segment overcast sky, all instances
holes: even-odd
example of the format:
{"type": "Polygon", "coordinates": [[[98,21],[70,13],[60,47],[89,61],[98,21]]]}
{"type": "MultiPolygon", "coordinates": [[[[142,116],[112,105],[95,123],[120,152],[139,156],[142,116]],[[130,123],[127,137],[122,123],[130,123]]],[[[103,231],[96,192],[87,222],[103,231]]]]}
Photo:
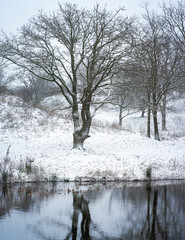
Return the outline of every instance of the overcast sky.
{"type": "MultiPolygon", "coordinates": [[[[141,0],[66,0],[68,1],[60,0],[0,0],[0,29],[7,33],[14,32],[30,19],[32,16],[37,14],[39,9],[43,9],[46,12],[52,11],[57,9],[58,2],[62,3],[69,2],[74,3],[80,6],[91,8],[97,3],[104,7],[106,5],[108,9],[114,10],[120,7],[124,6],[127,10],[127,14],[130,15],[136,14],[138,15],[142,12],[142,8],[140,6],[145,1],[141,0]]],[[[151,0],[146,1],[150,2],[151,9],[159,10],[158,3],[164,1],[151,0]]],[[[170,2],[170,0],[165,0],[165,2],[170,2]]]]}

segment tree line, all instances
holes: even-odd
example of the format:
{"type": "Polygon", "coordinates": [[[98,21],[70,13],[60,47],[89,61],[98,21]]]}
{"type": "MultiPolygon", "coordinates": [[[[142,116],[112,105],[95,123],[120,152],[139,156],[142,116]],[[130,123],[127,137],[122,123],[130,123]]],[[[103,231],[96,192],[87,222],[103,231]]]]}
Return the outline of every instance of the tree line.
{"type": "MultiPolygon", "coordinates": [[[[123,108],[141,109],[143,113],[147,110],[147,136],[150,137],[151,118],[153,118],[155,139],[160,141],[158,126],[158,111],[161,110],[162,116],[162,130],[166,130],[166,106],[168,100],[175,92],[182,96],[184,92],[185,37],[185,2],[181,0],[175,4],[162,5],[163,14],[158,14],[149,10],[148,6],[144,3],[145,14],[140,18],[126,16],[125,11],[121,8],[114,12],[109,11],[96,5],[93,10],[83,9],[69,3],[63,5],[59,4],[57,10],[49,14],[40,11],[36,17],[31,18],[29,22],[21,27],[17,33],[8,35],[3,33],[0,39],[0,57],[5,65],[10,63],[16,66],[28,87],[32,86],[32,91],[46,83],[55,85],[54,92],[60,92],[64,97],[68,106],[71,110],[74,129],[73,136],[73,148],[83,148],[83,143],[89,136],[92,120],[97,110],[105,103],[111,103],[120,106],[119,123],[122,124],[123,108]]],[[[0,76],[0,87],[2,81],[0,76]]]]}

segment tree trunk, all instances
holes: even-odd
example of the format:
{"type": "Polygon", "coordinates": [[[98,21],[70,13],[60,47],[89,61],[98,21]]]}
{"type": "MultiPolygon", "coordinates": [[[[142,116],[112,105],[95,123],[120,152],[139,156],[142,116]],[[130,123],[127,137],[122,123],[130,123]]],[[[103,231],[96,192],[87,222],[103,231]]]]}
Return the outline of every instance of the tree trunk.
{"type": "Polygon", "coordinates": [[[150,134],[151,130],[150,128],[151,120],[151,108],[150,103],[151,105],[150,101],[151,103],[150,98],[150,93],[148,93],[148,105],[147,114],[148,112],[147,119],[147,137],[150,138],[150,134]]]}
{"type": "Polygon", "coordinates": [[[121,105],[119,108],[119,126],[122,126],[122,118],[123,120],[122,116],[123,108],[121,105]]]}
{"type": "Polygon", "coordinates": [[[141,110],[141,117],[144,117],[145,112],[145,108],[143,107],[141,110]]]}
{"type": "Polygon", "coordinates": [[[89,133],[91,125],[92,118],[90,112],[90,105],[86,103],[82,104],[81,114],[81,118],[82,124],[80,124],[80,122],[78,110],[78,106],[72,108],[74,109],[72,114],[73,116],[74,129],[73,138],[73,148],[76,149],[83,149],[83,145],[85,140],[89,137],[89,133]]]}
{"type": "Polygon", "coordinates": [[[119,114],[119,126],[123,126],[122,125],[123,116],[122,118],[123,111],[123,106],[124,100],[122,96],[120,97],[120,101],[119,114]]]}
{"type": "Polygon", "coordinates": [[[166,124],[166,96],[165,96],[162,101],[161,113],[162,119],[162,131],[167,131],[166,124]]]}
{"type": "Polygon", "coordinates": [[[73,137],[73,148],[79,148],[83,147],[83,142],[81,138],[80,129],[81,129],[80,124],[78,109],[78,107],[79,106],[75,105],[74,104],[73,109],[72,115],[73,119],[74,130],[73,137]]]}
{"type": "Polygon", "coordinates": [[[152,94],[153,105],[153,109],[152,113],[153,111],[153,115],[154,131],[154,139],[160,141],[159,134],[158,126],[157,111],[158,105],[156,99],[156,94],[154,90],[152,94]]]}
{"type": "Polygon", "coordinates": [[[83,145],[85,140],[89,137],[90,137],[89,135],[85,135],[81,132],[83,131],[74,131],[73,136],[73,148],[76,149],[83,149],[83,145]]]}
{"type": "Polygon", "coordinates": [[[147,123],[147,137],[150,138],[150,130],[151,116],[151,111],[150,106],[148,106],[148,110],[147,123]]]}
{"type": "Polygon", "coordinates": [[[157,113],[157,108],[156,104],[154,104],[153,109],[153,116],[154,130],[154,136],[155,140],[156,140],[160,141],[159,134],[158,126],[157,113]]]}

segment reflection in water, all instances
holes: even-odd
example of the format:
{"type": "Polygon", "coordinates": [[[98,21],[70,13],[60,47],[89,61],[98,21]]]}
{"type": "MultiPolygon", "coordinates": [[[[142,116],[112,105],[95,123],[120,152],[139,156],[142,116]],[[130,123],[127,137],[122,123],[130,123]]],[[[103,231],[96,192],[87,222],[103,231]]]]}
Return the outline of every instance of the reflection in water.
{"type": "Polygon", "coordinates": [[[88,203],[84,198],[82,194],[78,194],[74,193],[73,196],[73,205],[74,211],[73,209],[72,226],[72,238],[73,240],[77,239],[77,235],[78,223],[79,215],[80,211],[82,213],[81,228],[81,239],[85,240],[89,240],[90,238],[89,231],[91,219],[89,210],[88,203]]]}
{"type": "Polygon", "coordinates": [[[181,240],[185,239],[185,207],[184,203],[185,199],[184,193],[185,187],[185,181],[177,184],[171,184],[158,186],[148,183],[135,186],[135,184],[117,183],[117,186],[111,187],[111,184],[89,186],[89,191],[75,193],[67,190],[72,186],[65,184],[34,184],[7,186],[5,185],[0,185],[0,234],[3,240],[21,240],[25,239],[30,240],[57,240],[61,239],[84,240],[108,239],[112,240],[117,239],[160,240],[171,240],[176,239],[181,240]],[[19,226],[16,225],[18,220],[19,226]]]}

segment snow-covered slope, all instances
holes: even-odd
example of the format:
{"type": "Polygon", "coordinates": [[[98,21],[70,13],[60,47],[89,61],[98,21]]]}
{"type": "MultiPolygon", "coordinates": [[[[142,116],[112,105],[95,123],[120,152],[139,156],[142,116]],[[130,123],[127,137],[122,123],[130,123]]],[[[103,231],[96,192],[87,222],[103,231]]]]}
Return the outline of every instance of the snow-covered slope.
{"type": "Polygon", "coordinates": [[[12,96],[0,96],[0,178],[5,180],[12,181],[67,180],[114,180],[118,179],[127,180],[142,180],[146,179],[146,173],[151,171],[151,179],[185,179],[185,125],[184,100],[180,100],[178,103],[172,103],[173,111],[168,112],[168,132],[162,133],[160,142],[150,139],[145,136],[146,118],[141,118],[139,113],[128,117],[123,120],[123,126],[120,130],[117,123],[117,112],[113,109],[105,108],[98,113],[94,120],[89,139],[85,143],[85,151],[76,150],[72,150],[72,123],[69,114],[65,112],[55,113],[32,107],[26,104],[19,98],[12,96]]]}

